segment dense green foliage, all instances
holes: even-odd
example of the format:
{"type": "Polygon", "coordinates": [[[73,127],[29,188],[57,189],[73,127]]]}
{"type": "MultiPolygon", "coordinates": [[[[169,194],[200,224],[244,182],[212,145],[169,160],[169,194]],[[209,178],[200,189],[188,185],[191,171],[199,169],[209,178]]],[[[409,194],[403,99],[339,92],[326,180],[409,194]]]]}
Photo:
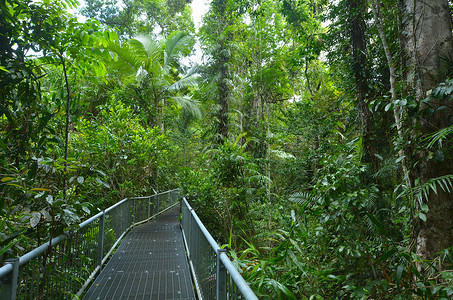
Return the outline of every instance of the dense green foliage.
{"type": "Polygon", "coordinates": [[[409,63],[412,53],[405,31],[404,0],[344,0],[333,3],[323,0],[272,0],[212,1],[196,36],[188,0],[122,1],[122,8],[115,6],[118,1],[90,0],[80,12],[89,19],[81,22],[66,10],[78,7],[75,1],[0,0],[0,260],[19,255],[74,225],[91,214],[131,195],[145,195],[179,186],[212,233],[230,252],[231,257],[260,299],[337,299],[341,298],[402,299],[450,299],[453,294],[453,245],[445,245],[428,254],[421,250],[425,227],[434,228],[434,240],[451,240],[448,212],[443,227],[436,227],[434,214],[451,209],[453,181],[452,160],[452,82],[451,56],[440,59],[447,62],[438,73],[435,84],[421,94],[409,63]],[[185,58],[192,53],[197,38],[203,53],[202,63],[189,65],[185,58]]]}

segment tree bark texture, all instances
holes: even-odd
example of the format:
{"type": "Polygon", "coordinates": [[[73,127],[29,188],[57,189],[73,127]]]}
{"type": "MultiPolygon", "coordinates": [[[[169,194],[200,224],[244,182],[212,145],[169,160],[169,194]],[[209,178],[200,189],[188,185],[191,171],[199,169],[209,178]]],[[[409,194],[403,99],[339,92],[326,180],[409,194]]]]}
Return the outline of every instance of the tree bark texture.
{"type": "Polygon", "coordinates": [[[353,71],[355,79],[356,90],[356,94],[359,106],[359,111],[361,122],[364,150],[364,162],[370,164],[373,170],[378,170],[378,163],[376,155],[376,149],[373,137],[374,135],[372,115],[369,109],[367,101],[368,93],[369,89],[368,88],[367,72],[368,68],[366,55],[367,51],[367,46],[365,33],[366,31],[366,26],[363,14],[366,7],[366,1],[362,0],[349,0],[349,5],[352,16],[350,22],[351,41],[353,60],[353,71]]]}
{"type": "MultiPolygon", "coordinates": [[[[448,0],[403,0],[402,4],[403,14],[403,27],[406,34],[405,49],[408,57],[407,76],[407,82],[413,91],[417,101],[421,101],[427,97],[427,92],[435,88],[446,78],[448,69],[451,65],[451,58],[453,54],[452,20],[448,0]]],[[[421,221],[417,229],[416,240],[417,254],[424,258],[433,259],[440,250],[453,246],[453,194],[445,192],[439,188],[436,195],[434,191],[429,192],[427,203],[429,210],[426,222],[421,221]]],[[[453,123],[453,107],[451,102],[447,99],[432,100],[428,103],[419,102],[422,112],[429,104],[434,110],[443,105],[447,108],[428,114],[424,114],[418,122],[418,140],[432,133],[453,123]]],[[[453,174],[453,158],[450,150],[443,159],[435,159],[430,157],[427,151],[420,151],[415,154],[418,163],[412,172],[412,178],[419,178],[421,183],[426,183],[429,179],[448,174],[453,174]]]]}
{"type": "Polygon", "coordinates": [[[224,144],[224,139],[228,137],[229,127],[228,117],[229,111],[229,105],[230,89],[228,85],[229,73],[229,66],[228,68],[229,58],[227,47],[231,38],[229,33],[225,32],[225,31],[229,24],[228,23],[227,11],[228,1],[224,0],[214,0],[211,5],[217,15],[219,20],[218,29],[218,37],[219,47],[216,62],[219,74],[219,82],[217,83],[218,89],[218,103],[219,107],[218,116],[218,144],[224,144]]]}
{"type": "Polygon", "coordinates": [[[220,143],[223,143],[224,138],[228,138],[229,126],[228,118],[229,108],[229,100],[230,92],[228,84],[228,58],[225,54],[226,50],[223,41],[221,43],[219,59],[220,59],[220,70],[219,93],[219,128],[220,143]]]}

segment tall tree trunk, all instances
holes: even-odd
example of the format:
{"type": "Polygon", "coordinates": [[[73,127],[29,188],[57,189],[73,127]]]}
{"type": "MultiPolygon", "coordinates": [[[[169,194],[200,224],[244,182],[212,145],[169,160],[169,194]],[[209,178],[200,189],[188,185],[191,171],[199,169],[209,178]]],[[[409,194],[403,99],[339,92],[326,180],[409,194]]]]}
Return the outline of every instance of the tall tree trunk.
{"type": "MultiPolygon", "coordinates": [[[[405,42],[405,49],[409,59],[407,81],[413,90],[418,102],[426,98],[427,92],[435,88],[448,75],[444,72],[448,69],[447,61],[453,53],[452,20],[448,0],[402,0],[404,17],[403,27],[407,35],[405,42]]],[[[437,252],[453,245],[453,195],[438,189],[437,193],[430,191],[427,202],[429,210],[426,216],[426,222],[420,222],[416,235],[417,254],[424,258],[434,258],[437,252]]],[[[423,115],[418,124],[419,131],[415,137],[419,140],[428,134],[452,124],[453,120],[453,109],[451,102],[447,104],[447,99],[437,101],[432,100],[428,103],[420,102],[420,107],[422,111],[429,105],[435,109],[444,105],[446,109],[423,115]]],[[[420,151],[416,154],[419,162],[412,172],[412,178],[419,178],[421,183],[426,183],[429,179],[448,174],[453,174],[453,158],[450,151],[443,160],[431,158],[426,151],[420,151]]]]}
{"type": "Polygon", "coordinates": [[[364,11],[366,7],[366,0],[349,0],[349,5],[352,15],[352,19],[350,20],[351,40],[353,59],[353,71],[355,79],[356,90],[356,94],[359,105],[359,112],[361,121],[364,150],[364,162],[370,164],[373,170],[378,170],[378,164],[376,155],[376,149],[373,137],[374,135],[372,116],[367,103],[367,98],[369,90],[368,87],[367,72],[368,68],[366,55],[367,51],[367,47],[365,34],[366,26],[364,19],[364,11]]]}
{"type": "Polygon", "coordinates": [[[220,49],[220,56],[219,54],[220,65],[219,96],[219,117],[218,115],[219,123],[218,131],[220,142],[223,144],[224,139],[228,137],[229,127],[228,117],[229,109],[229,98],[230,92],[227,81],[228,81],[228,58],[226,55],[225,43],[221,40],[220,49]]]}
{"type": "MultiPolygon", "coordinates": [[[[383,47],[389,69],[389,73],[392,101],[395,101],[397,98],[396,85],[397,77],[395,65],[392,55],[390,51],[390,46],[387,40],[381,20],[380,8],[381,0],[371,0],[371,4],[374,17],[377,27],[378,31],[383,47]]],[[[403,108],[395,104],[393,111],[399,139],[404,140],[404,137],[402,121],[403,108]]],[[[404,149],[402,147],[398,152],[399,157],[402,166],[404,179],[408,188],[411,188],[412,186],[410,179],[409,174],[408,164],[404,149]]]]}
{"type": "Polygon", "coordinates": [[[219,110],[217,115],[218,121],[217,127],[218,141],[219,145],[224,143],[224,139],[228,137],[229,127],[228,117],[229,111],[229,105],[230,89],[228,85],[229,73],[229,63],[230,57],[228,53],[228,47],[231,40],[231,33],[225,32],[230,22],[228,16],[228,0],[214,0],[211,4],[211,8],[216,15],[218,21],[217,28],[217,34],[218,36],[217,41],[219,44],[219,48],[216,52],[215,57],[215,62],[217,71],[220,75],[217,83],[218,91],[218,97],[217,101],[219,106],[219,110]]]}

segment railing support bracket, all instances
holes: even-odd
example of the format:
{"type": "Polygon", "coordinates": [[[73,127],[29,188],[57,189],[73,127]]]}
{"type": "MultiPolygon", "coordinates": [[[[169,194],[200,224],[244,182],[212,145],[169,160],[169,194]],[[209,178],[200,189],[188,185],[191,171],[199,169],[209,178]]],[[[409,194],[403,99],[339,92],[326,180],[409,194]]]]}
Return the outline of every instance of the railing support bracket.
{"type": "Polygon", "coordinates": [[[0,291],[0,299],[3,300],[15,300],[16,298],[17,289],[18,285],[19,267],[19,258],[14,258],[12,259],[8,259],[5,261],[5,265],[12,265],[12,272],[7,277],[3,279],[2,285],[2,289],[0,291]]]}
{"type": "Polygon", "coordinates": [[[227,298],[227,292],[226,288],[227,284],[227,271],[220,258],[221,253],[225,253],[228,251],[225,249],[217,249],[217,264],[216,285],[216,299],[219,300],[226,300],[227,298]]]}

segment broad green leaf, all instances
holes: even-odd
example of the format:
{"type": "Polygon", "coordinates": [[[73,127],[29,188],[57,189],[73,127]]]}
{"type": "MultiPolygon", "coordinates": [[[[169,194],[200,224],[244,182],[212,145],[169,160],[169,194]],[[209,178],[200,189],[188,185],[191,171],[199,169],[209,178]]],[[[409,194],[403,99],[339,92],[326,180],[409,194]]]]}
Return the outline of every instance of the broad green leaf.
{"type": "Polygon", "coordinates": [[[107,183],[98,178],[96,178],[96,180],[99,184],[104,186],[108,188],[110,188],[110,185],[107,183]]]}
{"type": "Polygon", "coordinates": [[[87,214],[90,214],[90,209],[86,206],[82,206],[82,210],[87,214]]]}
{"type": "Polygon", "coordinates": [[[426,222],[427,218],[425,214],[420,212],[419,214],[419,218],[425,222],[426,222]]]}
{"type": "Polygon", "coordinates": [[[33,228],[35,228],[38,224],[40,221],[41,217],[41,213],[37,212],[31,212],[30,225],[33,228]]]}
{"type": "Polygon", "coordinates": [[[46,202],[51,205],[53,205],[54,201],[52,200],[54,200],[52,195],[48,195],[46,198],[46,202]]]}
{"type": "Polygon", "coordinates": [[[52,218],[50,214],[46,209],[42,209],[40,212],[44,218],[50,221],[51,219],[52,221],[52,218]]]}
{"type": "Polygon", "coordinates": [[[398,283],[401,281],[402,274],[404,270],[404,266],[403,265],[399,265],[397,268],[396,278],[398,283]]]}
{"type": "Polygon", "coordinates": [[[429,209],[428,205],[424,203],[424,204],[421,205],[421,210],[426,213],[430,210],[429,209]]]}
{"type": "Polygon", "coordinates": [[[18,188],[23,189],[23,187],[17,184],[9,183],[6,184],[9,186],[13,186],[18,188]]]}
{"type": "Polygon", "coordinates": [[[1,182],[5,182],[10,181],[16,179],[12,177],[5,177],[1,179],[1,182]]]}
{"type": "Polygon", "coordinates": [[[45,188],[32,188],[31,191],[44,191],[49,192],[52,190],[45,188]]]}
{"type": "Polygon", "coordinates": [[[27,237],[23,237],[18,240],[13,239],[13,240],[9,242],[5,247],[4,245],[1,249],[0,247],[0,256],[1,256],[14,246],[16,244],[17,244],[25,239],[27,237]]]}

